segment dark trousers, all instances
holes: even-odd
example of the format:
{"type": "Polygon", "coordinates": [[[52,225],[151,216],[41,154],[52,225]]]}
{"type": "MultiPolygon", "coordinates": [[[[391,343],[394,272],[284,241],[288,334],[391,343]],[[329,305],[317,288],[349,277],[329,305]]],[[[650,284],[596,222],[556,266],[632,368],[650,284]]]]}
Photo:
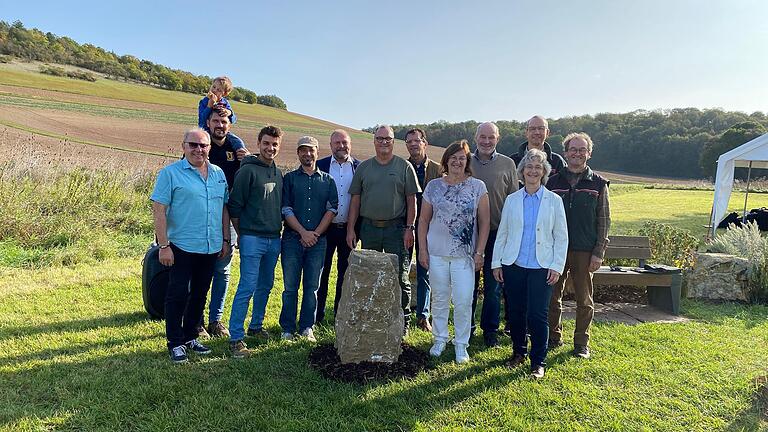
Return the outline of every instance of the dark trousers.
{"type": "Polygon", "coordinates": [[[531,346],[530,355],[531,367],[544,366],[546,357],[549,328],[548,323],[548,310],[553,287],[546,283],[548,269],[527,269],[513,264],[512,266],[502,265],[506,297],[509,301],[509,323],[514,354],[526,355],[528,342],[526,332],[530,332],[531,346]]]}
{"type": "MultiPolygon", "coordinates": [[[[500,321],[500,306],[501,290],[499,285],[493,277],[491,267],[493,252],[497,231],[491,229],[486,245],[484,262],[482,271],[484,295],[481,314],[480,325],[485,334],[498,332],[500,321]]],[[[475,313],[479,290],[480,272],[475,272],[475,283],[473,295],[472,312],[472,327],[473,333],[475,328],[475,313]]]]}
{"type": "Polygon", "coordinates": [[[168,348],[179,346],[198,337],[197,327],[205,306],[207,292],[212,280],[217,254],[202,254],[186,252],[171,244],[171,248],[174,255],[174,263],[169,272],[169,282],[166,293],[165,304],[165,319],[168,348]]]}
{"type": "Polygon", "coordinates": [[[404,229],[401,223],[395,223],[386,227],[376,227],[369,223],[365,218],[360,229],[361,248],[398,255],[398,262],[399,266],[398,271],[401,290],[401,304],[403,309],[405,325],[407,326],[410,320],[411,286],[408,271],[410,267],[410,261],[408,252],[405,247],[403,241],[404,229]]]}
{"type": "Polygon", "coordinates": [[[317,302],[316,323],[321,323],[325,317],[325,310],[328,291],[329,277],[332,266],[334,251],[337,255],[337,263],[336,267],[337,273],[335,296],[333,309],[336,314],[342,291],[342,286],[351,251],[346,242],[346,224],[341,225],[332,223],[325,233],[327,244],[325,252],[324,265],[320,280],[320,284],[317,293],[317,302]]]}

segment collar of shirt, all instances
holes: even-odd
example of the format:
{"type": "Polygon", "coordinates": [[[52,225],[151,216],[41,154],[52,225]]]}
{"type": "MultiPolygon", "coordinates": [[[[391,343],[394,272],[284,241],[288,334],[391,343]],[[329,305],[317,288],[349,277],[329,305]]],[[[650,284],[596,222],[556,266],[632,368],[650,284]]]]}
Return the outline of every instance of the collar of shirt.
{"type": "Polygon", "coordinates": [[[484,165],[489,163],[495,159],[498,155],[499,154],[495,149],[491,155],[490,159],[486,161],[479,158],[477,151],[477,150],[473,153],[473,157],[480,163],[484,165]]]}
{"type": "Polygon", "coordinates": [[[314,172],[311,174],[307,174],[304,170],[302,166],[300,166],[294,171],[297,171],[301,173],[310,177],[319,176],[320,176],[319,171],[316,166],[314,172]]]}
{"type": "Polygon", "coordinates": [[[526,192],[524,192],[524,198],[534,197],[540,200],[542,198],[543,194],[543,188],[541,185],[538,190],[533,194],[529,194],[525,188],[522,189],[526,192]]]}
{"type": "Polygon", "coordinates": [[[348,164],[352,164],[352,157],[350,156],[348,156],[346,160],[344,162],[340,163],[339,163],[335,157],[331,156],[331,164],[335,163],[336,164],[340,166],[342,166],[348,164]]]}

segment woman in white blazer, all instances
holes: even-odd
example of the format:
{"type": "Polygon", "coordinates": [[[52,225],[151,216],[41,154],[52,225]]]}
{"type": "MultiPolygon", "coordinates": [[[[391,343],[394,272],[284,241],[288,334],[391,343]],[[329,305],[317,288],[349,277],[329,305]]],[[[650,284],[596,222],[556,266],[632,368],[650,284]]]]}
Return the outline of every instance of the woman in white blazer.
{"type": "Polygon", "coordinates": [[[528,355],[527,333],[530,332],[531,344],[530,357],[532,378],[538,379],[543,377],[547,350],[548,332],[548,309],[553,285],[558,281],[565,264],[568,242],[567,222],[562,200],[559,196],[544,187],[551,169],[546,153],[536,149],[530,149],[518,165],[518,178],[523,179],[525,187],[507,197],[504,204],[493,252],[492,268],[495,279],[503,285],[510,308],[509,322],[514,353],[508,364],[512,368],[522,365],[528,355]]]}

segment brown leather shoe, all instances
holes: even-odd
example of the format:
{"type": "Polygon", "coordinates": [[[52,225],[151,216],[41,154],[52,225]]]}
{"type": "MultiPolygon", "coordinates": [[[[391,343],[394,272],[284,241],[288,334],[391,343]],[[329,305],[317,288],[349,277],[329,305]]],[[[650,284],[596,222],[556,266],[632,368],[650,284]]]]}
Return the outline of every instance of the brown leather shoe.
{"type": "Polygon", "coordinates": [[[197,328],[198,335],[197,339],[206,339],[210,338],[210,336],[203,325],[199,325],[197,328]]]}
{"type": "Polygon", "coordinates": [[[432,332],[432,327],[428,319],[427,319],[423,317],[419,317],[417,321],[417,327],[422,330],[428,332],[432,332]]]}
{"type": "Polygon", "coordinates": [[[243,341],[236,341],[234,342],[230,342],[230,350],[233,358],[239,359],[251,357],[252,352],[243,341]]]}
{"type": "Polygon", "coordinates": [[[525,361],[526,360],[526,356],[519,354],[514,354],[511,359],[506,362],[506,366],[513,369],[518,367],[522,365],[525,361]]]}
{"type": "Polygon", "coordinates": [[[227,337],[231,336],[228,330],[221,321],[215,321],[208,324],[208,332],[210,336],[216,338],[227,337]]]}

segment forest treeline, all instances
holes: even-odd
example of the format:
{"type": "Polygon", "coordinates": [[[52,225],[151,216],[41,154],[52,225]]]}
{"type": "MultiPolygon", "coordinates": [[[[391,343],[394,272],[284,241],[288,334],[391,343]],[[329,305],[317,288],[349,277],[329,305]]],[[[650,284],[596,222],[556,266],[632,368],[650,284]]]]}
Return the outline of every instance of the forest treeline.
{"type": "MultiPolygon", "coordinates": [[[[204,75],[195,75],[189,72],[174,69],[129,55],[119,55],[88,43],[81,45],[70,38],[34,29],[26,29],[19,20],[11,24],[0,20],[0,54],[16,57],[20,59],[77,66],[104,74],[110,78],[128,80],[151,85],[170,90],[199,94],[205,94],[209,90],[212,78],[204,75]]],[[[230,99],[246,103],[270,106],[286,110],[287,106],[283,100],[275,95],[258,95],[253,91],[237,86],[230,95],[230,99]]]]}
{"type": "MultiPolygon", "coordinates": [[[[595,147],[590,165],[597,169],[655,176],[690,178],[713,177],[716,166],[716,160],[719,155],[764,133],[768,124],[768,116],[762,112],[746,113],[713,109],[680,108],[660,110],[639,110],[621,114],[607,113],[549,119],[550,136],[547,140],[556,152],[562,153],[562,140],[569,132],[587,132],[593,139],[595,147]]],[[[406,131],[415,126],[425,130],[430,144],[445,147],[455,140],[468,139],[472,144],[478,121],[453,122],[439,121],[431,124],[403,125],[394,126],[396,138],[404,140],[406,131]]],[[[517,152],[520,145],[526,141],[524,133],[525,122],[513,121],[497,121],[500,131],[501,140],[497,147],[498,152],[508,155],[517,152]]]]}

